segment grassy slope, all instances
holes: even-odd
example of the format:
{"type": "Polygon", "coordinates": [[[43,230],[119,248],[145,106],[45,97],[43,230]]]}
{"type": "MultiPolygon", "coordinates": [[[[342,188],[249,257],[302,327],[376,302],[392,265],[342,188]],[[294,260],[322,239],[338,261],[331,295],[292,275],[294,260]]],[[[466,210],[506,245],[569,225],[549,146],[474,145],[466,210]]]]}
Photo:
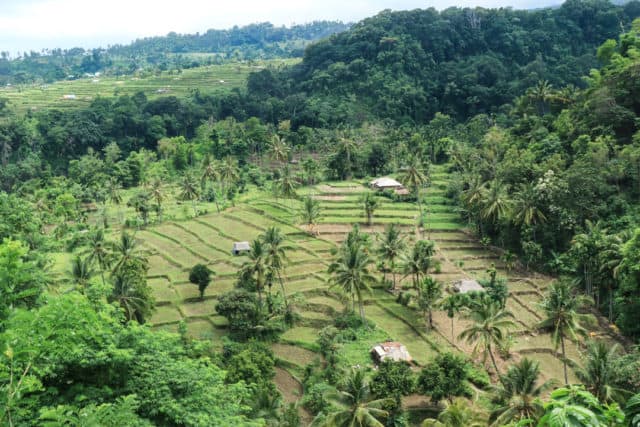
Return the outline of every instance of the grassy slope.
{"type": "Polygon", "coordinates": [[[283,60],[278,60],[205,66],[183,70],[180,74],[167,72],[163,72],[157,75],[140,76],[96,77],[85,77],[75,80],[57,82],[50,84],[19,85],[0,88],[0,97],[9,99],[11,105],[19,112],[44,108],[56,108],[65,109],[86,106],[97,97],[109,97],[123,95],[133,95],[141,90],[149,99],[161,96],[174,96],[181,97],[189,95],[191,90],[197,89],[204,93],[223,93],[245,85],[248,74],[269,65],[289,64],[298,60],[283,60]],[[63,95],[76,95],[76,100],[63,99],[63,95]]]}

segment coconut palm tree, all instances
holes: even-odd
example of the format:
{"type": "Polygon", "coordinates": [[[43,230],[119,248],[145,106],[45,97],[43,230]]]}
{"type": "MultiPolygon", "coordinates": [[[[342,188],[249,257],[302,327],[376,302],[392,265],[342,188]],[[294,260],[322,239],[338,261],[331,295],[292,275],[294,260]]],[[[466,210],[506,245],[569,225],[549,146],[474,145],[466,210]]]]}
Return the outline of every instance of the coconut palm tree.
{"type": "Polygon", "coordinates": [[[635,395],[628,399],[625,406],[625,418],[627,421],[627,426],[631,427],[640,425],[640,393],[635,395]]]}
{"type": "Polygon", "coordinates": [[[480,213],[482,218],[495,223],[501,219],[507,217],[510,211],[511,203],[508,197],[506,186],[497,179],[492,181],[490,186],[483,193],[482,207],[480,213]]]}
{"type": "Polygon", "coordinates": [[[419,285],[418,300],[418,305],[423,312],[428,321],[428,328],[433,329],[432,311],[442,297],[442,286],[438,281],[427,275],[419,285]]]}
{"type": "Polygon", "coordinates": [[[389,262],[393,280],[393,290],[396,290],[396,261],[403,253],[406,247],[406,241],[398,225],[393,223],[386,226],[384,233],[378,236],[378,246],[376,252],[385,265],[387,261],[389,262]]]}
{"type": "Polygon", "coordinates": [[[539,384],[539,363],[524,357],[520,362],[510,366],[506,374],[502,376],[502,386],[495,389],[495,396],[498,406],[491,415],[492,425],[496,427],[526,419],[538,419],[544,412],[544,407],[540,398],[543,393],[551,388],[553,384],[552,380],[539,384]]]}
{"type": "Polygon", "coordinates": [[[114,247],[113,243],[106,240],[103,229],[99,228],[91,231],[88,236],[87,243],[87,248],[82,253],[83,255],[87,255],[87,261],[90,263],[95,264],[99,267],[102,281],[105,285],[105,279],[104,272],[111,266],[113,258],[113,251],[114,247]]]}
{"type": "Polygon", "coordinates": [[[584,366],[576,371],[576,375],[589,391],[597,397],[601,402],[606,403],[614,401],[623,402],[627,392],[614,386],[616,375],[614,368],[614,362],[618,356],[619,348],[617,344],[611,345],[603,341],[592,341],[587,344],[587,349],[584,360],[584,366]]]}
{"type": "Polygon", "coordinates": [[[418,156],[412,156],[409,160],[408,165],[403,169],[399,178],[401,183],[411,190],[415,194],[419,208],[420,218],[422,218],[423,214],[420,190],[429,183],[429,173],[428,166],[426,166],[418,156]]]}
{"type": "Polygon", "coordinates": [[[221,191],[224,195],[228,184],[230,186],[234,184],[239,180],[240,174],[238,167],[237,161],[231,156],[227,156],[220,166],[219,173],[220,178],[222,186],[221,191]]]}
{"type": "Polygon", "coordinates": [[[490,358],[494,369],[500,379],[500,373],[493,352],[493,348],[500,347],[506,336],[506,331],[516,325],[513,321],[514,315],[509,311],[502,308],[498,303],[488,299],[482,299],[480,303],[475,305],[472,309],[465,313],[464,317],[472,321],[472,324],[459,335],[459,339],[465,339],[469,344],[474,343],[473,355],[476,355],[480,351],[482,352],[484,361],[486,361],[487,354],[490,358]]]}
{"type": "Polygon", "coordinates": [[[549,289],[540,306],[547,317],[537,327],[544,329],[551,330],[551,337],[554,347],[554,351],[561,347],[565,384],[568,384],[567,363],[565,345],[565,340],[568,339],[576,340],[578,334],[584,334],[585,331],[581,325],[586,316],[578,313],[579,309],[584,306],[586,302],[584,297],[575,294],[572,286],[565,282],[555,282],[549,289]]]}
{"type": "Polygon", "coordinates": [[[316,199],[310,196],[306,196],[303,200],[303,205],[300,211],[299,215],[301,220],[307,227],[307,232],[312,235],[316,234],[314,231],[318,220],[321,214],[320,206],[320,202],[316,199]]]}
{"type": "Polygon", "coordinates": [[[529,99],[535,103],[538,113],[538,115],[542,116],[546,114],[548,102],[552,99],[553,95],[553,86],[546,80],[539,80],[536,85],[530,88],[526,92],[526,94],[529,99]]]}
{"type": "Polygon", "coordinates": [[[260,303],[262,306],[262,291],[266,283],[267,273],[268,268],[266,256],[266,246],[261,239],[256,239],[251,243],[250,250],[248,254],[248,261],[243,264],[240,272],[241,276],[247,277],[252,277],[255,283],[259,298],[260,303]]]}
{"type": "Polygon", "coordinates": [[[599,254],[598,264],[600,265],[599,272],[602,276],[602,280],[606,284],[608,292],[608,317],[610,322],[613,322],[613,312],[614,290],[618,282],[618,278],[624,257],[622,251],[624,244],[631,237],[629,232],[623,232],[616,235],[605,235],[603,247],[599,254]]]}
{"type": "Polygon", "coordinates": [[[365,290],[371,292],[370,285],[376,280],[369,270],[370,259],[363,249],[362,245],[356,242],[344,243],[338,252],[336,257],[330,265],[328,271],[331,276],[332,287],[340,288],[345,294],[351,298],[353,311],[355,307],[356,298],[358,303],[360,315],[364,325],[366,324],[363,294],[365,290]]]}
{"type": "Polygon", "coordinates": [[[269,145],[268,150],[272,158],[277,162],[281,163],[285,163],[288,159],[289,152],[290,150],[285,140],[276,134],[272,138],[269,145]]]}
{"type": "MultiPolygon", "coordinates": [[[[203,192],[206,190],[208,183],[213,183],[220,180],[220,176],[218,166],[209,154],[207,154],[204,159],[202,164],[201,173],[201,188],[203,192]]],[[[214,196],[214,201],[216,205],[217,212],[220,212],[219,202],[217,193],[214,196]]],[[[215,188],[213,192],[216,192],[215,188]]]]}
{"type": "Polygon", "coordinates": [[[117,275],[124,275],[129,265],[136,264],[147,264],[148,262],[147,258],[140,250],[135,236],[123,231],[121,235],[120,240],[113,245],[113,252],[116,260],[112,268],[112,276],[117,275]]]}
{"type": "Polygon", "coordinates": [[[352,165],[352,158],[358,147],[356,142],[352,139],[348,137],[345,133],[341,133],[343,134],[338,138],[337,151],[337,155],[344,155],[346,163],[344,172],[343,179],[347,180],[351,179],[352,165]]]}
{"type": "Polygon", "coordinates": [[[372,192],[367,192],[363,194],[360,200],[367,218],[367,223],[370,227],[372,224],[373,216],[375,211],[379,206],[379,200],[372,192]]]}
{"type": "Polygon", "coordinates": [[[79,256],[77,256],[72,259],[71,269],[69,273],[71,277],[82,293],[83,293],[94,274],[95,273],[91,265],[91,261],[87,258],[82,258],[79,256]]]}
{"type": "MultiPolygon", "coordinates": [[[[520,185],[519,189],[514,196],[512,216],[513,222],[517,225],[523,225],[530,226],[540,224],[546,222],[547,218],[537,204],[537,192],[536,192],[534,183],[525,183],[520,185]]],[[[534,242],[535,240],[535,227],[534,229],[534,242]]]]}
{"type": "Polygon", "coordinates": [[[486,422],[477,413],[473,412],[473,405],[466,400],[461,398],[457,398],[451,403],[438,415],[437,419],[426,419],[422,422],[421,427],[479,427],[486,426],[486,422]]]}
{"type": "Polygon", "coordinates": [[[441,301],[440,306],[442,310],[446,311],[447,315],[451,320],[451,336],[453,342],[455,340],[454,333],[454,318],[456,314],[460,312],[463,307],[463,301],[460,294],[451,294],[446,297],[441,301]]]}
{"type": "Polygon", "coordinates": [[[149,186],[149,191],[152,197],[156,203],[156,208],[159,222],[162,222],[162,204],[164,200],[164,184],[161,178],[154,178],[151,182],[149,186]]]}
{"type": "Polygon", "coordinates": [[[388,411],[381,409],[393,404],[393,399],[385,398],[387,399],[370,400],[371,395],[369,386],[366,381],[364,369],[353,369],[340,387],[339,398],[345,403],[346,409],[331,414],[321,422],[315,422],[311,425],[329,427],[384,427],[382,421],[388,417],[388,411]]]}
{"type": "Polygon", "coordinates": [[[122,187],[116,179],[112,178],[107,182],[107,191],[110,202],[118,206],[118,218],[121,224],[123,219],[122,216],[122,212],[120,206],[123,201],[121,191],[122,187]]]}
{"type": "Polygon", "coordinates": [[[414,288],[417,290],[422,277],[426,276],[431,266],[431,259],[435,252],[434,241],[420,240],[415,243],[410,252],[405,252],[402,256],[402,264],[405,275],[411,275],[414,288]]]}
{"type": "Polygon", "coordinates": [[[292,174],[287,164],[282,171],[280,178],[275,182],[276,186],[276,192],[286,199],[296,199],[297,195],[295,190],[298,184],[292,174]]]}
{"type": "Polygon", "coordinates": [[[198,186],[196,181],[194,177],[190,174],[186,174],[181,182],[180,187],[180,192],[179,196],[181,200],[186,201],[191,201],[193,206],[194,216],[198,215],[197,205],[197,201],[200,195],[198,186]]]}
{"type": "Polygon", "coordinates": [[[112,293],[109,298],[109,302],[117,302],[124,310],[127,321],[135,319],[141,324],[144,320],[144,313],[149,312],[149,305],[148,300],[145,296],[141,295],[139,287],[135,285],[128,274],[116,274],[113,278],[113,288],[112,293]]]}
{"type": "Polygon", "coordinates": [[[265,258],[267,266],[277,278],[280,284],[284,303],[287,310],[289,308],[282,275],[287,260],[286,251],[292,248],[286,244],[286,238],[285,236],[278,227],[272,226],[267,229],[260,237],[260,238],[265,246],[265,258]]]}

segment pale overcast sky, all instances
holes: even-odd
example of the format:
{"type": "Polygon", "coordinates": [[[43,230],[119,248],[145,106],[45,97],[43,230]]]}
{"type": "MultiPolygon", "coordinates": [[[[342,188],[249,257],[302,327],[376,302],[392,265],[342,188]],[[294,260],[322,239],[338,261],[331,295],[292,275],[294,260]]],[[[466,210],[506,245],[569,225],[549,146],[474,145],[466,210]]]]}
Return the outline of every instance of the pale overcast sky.
{"type": "Polygon", "coordinates": [[[561,3],[561,0],[350,0],[169,0],[0,0],[0,50],[13,52],[33,49],[39,51],[43,48],[95,47],[118,43],[126,43],[136,38],[157,35],[165,35],[169,32],[188,33],[203,32],[211,28],[220,29],[252,23],[269,21],[277,25],[288,25],[316,20],[341,20],[345,22],[357,21],[385,9],[397,10],[434,7],[440,10],[450,6],[470,7],[475,6],[491,7],[510,6],[517,8],[532,8],[561,3]]]}

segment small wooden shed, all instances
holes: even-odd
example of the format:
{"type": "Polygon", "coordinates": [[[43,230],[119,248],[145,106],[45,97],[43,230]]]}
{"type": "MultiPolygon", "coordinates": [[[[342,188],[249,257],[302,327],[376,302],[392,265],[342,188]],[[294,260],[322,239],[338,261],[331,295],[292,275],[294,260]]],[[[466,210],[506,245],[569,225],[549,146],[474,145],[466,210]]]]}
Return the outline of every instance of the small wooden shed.
{"type": "Polygon", "coordinates": [[[241,242],[234,242],[233,244],[232,251],[233,255],[240,255],[240,254],[249,252],[251,248],[249,242],[245,241],[241,242]]]}

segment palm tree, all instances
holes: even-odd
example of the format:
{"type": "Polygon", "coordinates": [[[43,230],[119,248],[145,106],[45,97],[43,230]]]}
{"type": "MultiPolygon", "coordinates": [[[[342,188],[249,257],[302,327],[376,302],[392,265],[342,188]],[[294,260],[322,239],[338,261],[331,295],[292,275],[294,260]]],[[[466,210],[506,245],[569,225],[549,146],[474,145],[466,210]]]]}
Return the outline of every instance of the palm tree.
{"type": "Polygon", "coordinates": [[[373,215],[375,211],[379,206],[379,202],[377,197],[371,192],[366,192],[361,198],[361,202],[367,218],[367,223],[370,227],[372,225],[373,215]]]}
{"type": "Polygon", "coordinates": [[[428,320],[428,327],[433,330],[433,324],[432,313],[433,309],[441,298],[442,296],[442,285],[437,281],[428,275],[421,283],[419,287],[418,298],[418,305],[423,311],[428,320]]]}
{"type": "Polygon", "coordinates": [[[268,148],[271,156],[275,161],[282,163],[286,162],[288,159],[288,155],[290,150],[285,140],[277,134],[273,136],[268,148]]]}
{"type": "Polygon", "coordinates": [[[571,247],[570,251],[576,256],[582,268],[582,278],[584,282],[586,296],[593,296],[594,292],[593,283],[594,274],[600,269],[598,265],[600,254],[604,249],[603,246],[607,232],[602,226],[600,221],[594,223],[586,219],[584,232],[575,235],[571,242],[571,247]]]}
{"type": "Polygon", "coordinates": [[[480,212],[482,218],[489,220],[494,223],[507,216],[510,211],[510,206],[511,204],[504,184],[497,180],[493,180],[488,190],[484,190],[482,208],[480,212]]]}
{"type": "Polygon", "coordinates": [[[623,401],[626,393],[624,390],[617,388],[613,385],[617,374],[614,370],[613,362],[617,359],[619,348],[617,344],[611,345],[603,341],[592,341],[588,343],[587,348],[584,367],[576,371],[576,375],[589,391],[597,397],[601,402],[606,403],[614,401],[623,401]]]}
{"type": "Polygon", "coordinates": [[[398,225],[393,223],[386,226],[383,234],[378,236],[378,243],[377,254],[385,265],[387,261],[389,261],[393,279],[393,290],[396,290],[396,261],[402,254],[406,247],[406,241],[398,225]]]}
{"type": "Polygon", "coordinates": [[[183,179],[180,185],[180,199],[186,201],[190,200],[193,204],[194,216],[198,216],[197,205],[197,201],[199,197],[199,191],[198,186],[194,177],[190,174],[186,174],[183,179]]]}
{"type": "Polygon", "coordinates": [[[345,155],[346,164],[345,168],[347,173],[343,175],[343,179],[348,180],[351,178],[352,165],[351,161],[353,154],[357,149],[357,145],[355,141],[347,136],[343,133],[339,138],[337,146],[337,155],[345,155]]]}
{"type": "Polygon", "coordinates": [[[434,241],[420,240],[413,245],[411,252],[403,254],[402,259],[403,268],[405,275],[411,275],[414,288],[417,290],[422,277],[426,276],[431,266],[431,259],[435,252],[434,241]]]}
{"type": "Polygon", "coordinates": [[[571,286],[565,282],[555,282],[549,289],[547,294],[540,305],[546,316],[546,318],[540,323],[538,327],[544,329],[549,329],[553,332],[551,336],[555,351],[561,346],[565,385],[568,384],[567,361],[565,347],[565,339],[568,338],[573,340],[577,339],[577,333],[584,334],[585,331],[580,324],[586,317],[578,313],[578,310],[585,305],[585,299],[581,296],[575,295],[571,286]]]}
{"type": "Polygon", "coordinates": [[[489,355],[495,371],[500,379],[500,373],[492,349],[501,345],[505,338],[505,331],[516,326],[512,320],[514,317],[511,312],[503,308],[496,302],[484,298],[480,303],[476,305],[463,316],[473,322],[473,323],[459,335],[459,339],[464,339],[469,343],[475,343],[473,353],[475,356],[480,349],[486,362],[486,355],[489,355]]]}
{"type": "Polygon", "coordinates": [[[630,236],[628,232],[623,232],[617,235],[609,235],[605,236],[605,241],[602,249],[599,254],[599,260],[598,262],[600,266],[599,271],[603,277],[602,278],[606,283],[608,291],[608,320],[613,323],[613,314],[614,288],[618,282],[618,278],[624,257],[622,251],[625,242],[629,240],[630,236]]]}
{"type": "Polygon", "coordinates": [[[310,196],[306,196],[303,200],[303,205],[301,210],[299,214],[302,221],[307,227],[307,232],[312,235],[316,234],[314,231],[318,220],[321,214],[320,207],[320,202],[316,199],[310,196]]]}
{"type": "Polygon", "coordinates": [[[286,240],[285,236],[278,227],[272,226],[267,229],[260,237],[260,238],[265,246],[265,253],[266,263],[269,269],[271,269],[277,278],[280,284],[284,303],[287,310],[289,309],[282,274],[287,260],[286,251],[287,250],[291,249],[291,247],[286,245],[286,240]]]}
{"type": "Polygon", "coordinates": [[[135,319],[141,324],[144,320],[144,314],[149,311],[149,304],[147,298],[140,294],[140,290],[132,281],[130,276],[126,274],[116,274],[113,278],[113,288],[112,293],[109,298],[109,302],[117,302],[124,310],[127,321],[135,319]]]}
{"type": "Polygon", "coordinates": [[[530,88],[526,91],[526,95],[535,103],[539,116],[546,114],[547,106],[548,101],[552,99],[553,93],[553,87],[548,81],[544,80],[540,80],[536,85],[530,88]]]}
{"type": "Polygon", "coordinates": [[[541,394],[551,388],[553,384],[551,380],[539,385],[539,363],[526,358],[515,364],[510,366],[506,374],[502,376],[502,387],[496,388],[495,396],[499,406],[495,409],[491,415],[493,422],[492,426],[500,426],[526,419],[538,419],[544,412],[544,407],[540,398],[541,394]]]}
{"type": "Polygon", "coordinates": [[[481,427],[486,425],[478,415],[479,414],[473,412],[473,405],[466,400],[461,398],[457,398],[451,403],[439,414],[437,419],[426,419],[422,422],[421,427],[481,427]]]}
{"type": "Polygon", "coordinates": [[[261,239],[257,239],[252,242],[248,256],[249,260],[243,264],[240,274],[245,277],[249,276],[252,277],[255,283],[259,298],[260,303],[262,306],[262,291],[265,285],[268,267],[266,257],[266,246],[261,239]]]}
{"type": "Polygon", "coordinates": [[[627,421],[627,425],[630,427],[640,425],[640,393],[631,397],[626,403],[624,413],[625,411],[625,417],[627,421]]]}
{"type": "Polygon", "coordinates": [[[135,236],[123,231],[121,235],[120,240],[113,245],[113,250],[116,261],[112,269],[112,276],[117,275],[124,275],[124,274],[129,266],[135,264],[147,264],[148,262],[147,258],[140,252],[135,236]]]}
{"type": "Polygon", "coordinates": [[[102,283],[105,284],[104,272],[111,266],[114,246],[113,244],[105,239],[104,230],[99,228],[89,233],[87,242],[88,248],[82,254],[88,256],[87,261],[93,264],[97,264],[100,269],[102,283]]]}
{"type": "Polygon", "coordinates": [[[336,257],[330,265],[328,271],[331,275],[332,287],[338,287],[347,295],[351,297],[353,311],[355,308],[355,300],[357,299],[362,322],[366,325],[364,307],[363,292],[366,291],[372,292],[370,286],[375,280],[374,276],[370,273],[369,268],[370,261],[361,244],[354,242],[346,243],[339,250],[336,257]]]}
{"type": "Polygon", "coordinates": [[[328,427],[385,427],[381,420],[388,418],[388,411],[381,409],[393,404],[393,399],[385,398],[387,399],[370,400],[370,389],[365,379],[365,372],[361,369],[353,369],[345,379],[344,383],[340,388],[339,396],[347,408],[331,414],[321,423],[314,422],[312,425],[328,427]]]}
{"type": "MultiPolygon", "coordinates": [[[[537,192],[536,192],[534,183],[525,183],[520,185],[519,189],[516,193],[514,199],[512,217],[513,222],[517,225],[523,225],[530,226],[546,222],[547,218],[537,205],[537,192]]],[[[535,240],[535,227],[534,229],[534,242],[535,240]]]]}
{"type": "MultiPolygon", "coordinates": [[[[208,153],[203,160],[201,176],[201,187],[204,192],[209,182],[215,182],[220,179],[220,175],[216,163],[208,153]]],[[[220,211],[217,193],[214,197],[214,201],[216,205],[217,213],[221,212],[220,211]]]]}
{"type": "Polygon", "coordinates": [[[426,167],[418,156],[412,156],[407,167],[401,172],[400,179],[401,183],[410,189],[415,194],[419,208],[420,218],[422,218],[423,214],[420,191],[423,187],[427,185],[429,181],[429,174],[428,167],[426,167]]]}
{"type": "MultiPolygon", "coordinates": [[[[122,188],[119,182],[116,179],[112,178],[107,182],[107,190],[109,199],[111,202],[119,207],[123,201],[121,193],[122,188]]],[[[122,213],[120,209],[118,209],[119,222],[121,223],[123,219],[122,218],[122,213]]]]}
{"type": "Polygon", "coordinates": [[[155,200],[156,204],[157,213],[159,222],[162,222],[162,204],[164,200],[164,184],[161,178],[156,178],[151,181],[149,188],[150,193],[154,200],[155,200]]]}
{"type": "Polygon", "coordinates": [[[240,174],[238,167],[237,162],[233,157],[229,156],[222,162],[220,167],[219,174],[222,184],[222,193],[225,194],[225,189],[227,184],[231,185],[235,183],[239,180],[240,174]]]}
{"type": "Polygon", "coordinates": [[[447,316],[451,319],[451,335],[452,341],[456,340],[454,339],[454,318],[456,313],[459,313],[463,306],[463,302],[460,294],[451,294],[444,298],[441,303],[440,306],[441,309],[447,312],[447,316]]]}
{"type": "Polygon", "coordinates": [[[82,258],[79,256],[77,256],[72,259],[72,263],[71,267],[70,274],[74,282],[77,284],[81,291],[83,293],[94,274],[91,264],[90,260],[86,258],[82,258]]]}
{"type": "Polygon", "coordinates": [[[283,169],[282,173],[280,177],[276,182],[276,188],[277,194],[281,195],[287,199],[294,199],[298,197],[295,190],[298,184],[292,174],[287,164],[283,169]]]}

